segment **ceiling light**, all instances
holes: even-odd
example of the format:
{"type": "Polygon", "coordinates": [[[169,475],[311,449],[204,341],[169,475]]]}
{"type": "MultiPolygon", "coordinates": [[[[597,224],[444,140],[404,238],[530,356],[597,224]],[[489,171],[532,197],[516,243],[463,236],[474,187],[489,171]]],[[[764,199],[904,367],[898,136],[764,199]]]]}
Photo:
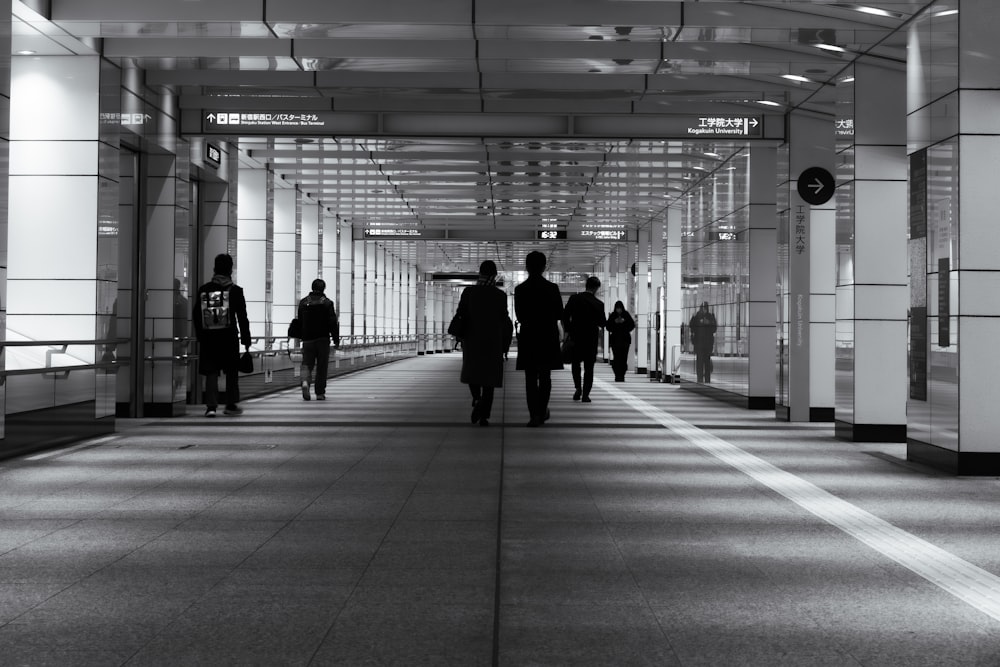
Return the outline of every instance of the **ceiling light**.
{"type": "Polygon", "coordinates": [[[763,105],[769,106],[780,107],[781,105],[780,103],[768,100],[757,100],[757,103],[763,105]]]}
{"type": "Polygon", "coordinates": [[[855,77],[853,76],[848,76],[840,80],[841,83],[851,83],[855,81],[855,77]]]}
{"type": "Polygon", "coordinates": [[[806,77],[798,75],[790,74],[784,74],[786,75],[781,75],[781,77],[789,80],[804,83],[812,83],[813,81],[806,77]]]}
{"type": "Polygon", "coordinates": [[[959,9],[949,9],[933,13],[931,17],[942,17],[946,16],[955,15],[959,13],[959,9]]]}
{"type": "Polygon", "coordinates": [[[869,6],[843,3],[833,3],[829,6],[847,9],[871,15],[901,19],[904,15],[901,13],[869,6]]]}
{"type": "Polygon", "coordinates": [[[721,155],[717,153],[711,152],[706,152],[702,154],[706,156],[706,157],[715,158],[721,158],[721,155]]]}
{"type": "Polygon", "coordinates": [[[20,50],[15,53],[18,55],[35,55],[37,52],[33,50],[20,50]]]}
{"type": "Polygon", "coordinates": [[[813,45],[817,48],[828,51],[839,53],[845,53],[848,51],[842,47],[837,46],[833,45],[820,43],[813,45]]]}

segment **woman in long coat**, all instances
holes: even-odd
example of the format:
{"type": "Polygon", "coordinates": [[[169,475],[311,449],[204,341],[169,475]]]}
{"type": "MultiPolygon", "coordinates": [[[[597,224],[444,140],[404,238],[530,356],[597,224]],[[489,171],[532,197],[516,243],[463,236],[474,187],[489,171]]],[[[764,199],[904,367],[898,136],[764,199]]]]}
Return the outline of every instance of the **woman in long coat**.
{"type": "Polygon", "coordinates": [[[610,346],[613,354],[612,365],[616,382],[624,382],[628,365],[628,354],[631,343],[631,332],[635,327],[634,320],[625,308],[621,300],[615,302],[614,310],[607,317],[606,328],[610,335],[610,346]]]}
{"type": "Polygon", "coordinates": [[[488,426],[494,397],[494,389],[503,385],[503,366],[504,356],[510,345],[513,332],[513,325],[508,313],[506,294],[496,287],[497,268],[494,262],[487,260],[481,264],[477,284],[466,288],[461,295],[457,311],[462,323],[462,347],[463,359],[460,380],[469,386],[473,401],[471,421],[482,426],[488,426]]]}

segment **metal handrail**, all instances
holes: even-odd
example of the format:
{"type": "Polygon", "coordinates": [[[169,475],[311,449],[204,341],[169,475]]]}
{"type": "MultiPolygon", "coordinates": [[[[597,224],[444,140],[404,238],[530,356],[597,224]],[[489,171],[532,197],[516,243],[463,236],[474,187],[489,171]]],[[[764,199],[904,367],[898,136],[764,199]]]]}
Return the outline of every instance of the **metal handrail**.
{"type": "Polygon", "coordinates": [[[111,339],[95,339],[73,340],[33,341],[0,341],[0,346],[19,347],[48,346],[94,345],[98,345],[119,344],[128,342],[129,338],[113,338],[111,339]]]}

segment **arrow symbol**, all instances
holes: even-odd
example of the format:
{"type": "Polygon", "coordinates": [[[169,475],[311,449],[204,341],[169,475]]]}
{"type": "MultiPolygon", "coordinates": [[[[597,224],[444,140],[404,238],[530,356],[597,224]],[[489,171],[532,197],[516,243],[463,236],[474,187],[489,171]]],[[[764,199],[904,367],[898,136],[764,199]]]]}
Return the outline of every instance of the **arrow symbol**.
{"type": "Polygon", "coordinates": [[[213,113],[211,113],[207,115],[207,118],[209,122],[214,122],[216,117],[217,116],[213,113]]]}
{"type": "Polygon", "coordinates": [[[759,121],[755,118],[750,118],[750,123],[752,127],[756,127],[759,125],[759,121]]]}
{"type": "Polygon", "coordinates": [[[814,194],[818,194],[825,188],[825,184],[821,182],[817,177],[814,183],[807,185],[807,187],[814,190],[814,194]]]}

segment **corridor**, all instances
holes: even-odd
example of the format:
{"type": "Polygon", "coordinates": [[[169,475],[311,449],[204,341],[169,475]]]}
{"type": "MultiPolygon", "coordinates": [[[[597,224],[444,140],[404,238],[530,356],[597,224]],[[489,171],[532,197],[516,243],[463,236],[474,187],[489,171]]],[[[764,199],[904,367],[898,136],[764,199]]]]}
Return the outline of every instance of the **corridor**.
{"type": "Polygon", "coordinates": [[[827,425],[777,423],[773,412],[738,409],[635,374],[616,385],[609,366],[598,364],[592,404],[573,402],[569,371],[555,372],[550,423],[531,430],[513,353],[489,428],[469,424],[470,397],[458,380],[459,354],[413,357],[333,379],[326,402],[304,402],[296,389],[248,401],[243,416],[205,420],[198,410],[176,419],[119,420],[116,434],[0,464],[0,651],[5,665],[654,665],[658,666],[799,665],[1000,665],[1000,553],[993,547],[1000,522],[1000,484],[996,478],[957,478],[905,461],[905,444],[877,445],[835,440],[827,425]]]}

